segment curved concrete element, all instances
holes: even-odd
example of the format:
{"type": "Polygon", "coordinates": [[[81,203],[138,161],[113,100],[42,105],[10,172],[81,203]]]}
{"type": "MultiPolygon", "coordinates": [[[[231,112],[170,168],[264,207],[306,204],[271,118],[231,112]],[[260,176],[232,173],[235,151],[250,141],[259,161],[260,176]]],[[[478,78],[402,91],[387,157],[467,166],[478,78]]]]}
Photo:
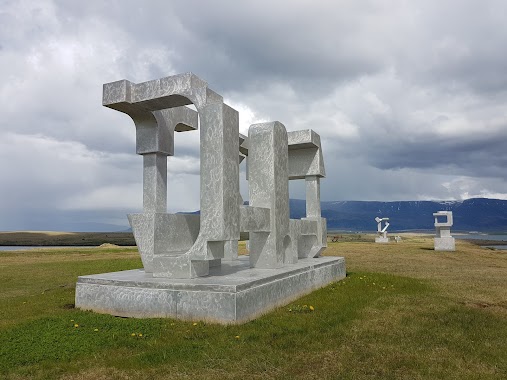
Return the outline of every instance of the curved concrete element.
{"type": "Polygon", "coordinates": [[[284,263],[284,251],[283,242],[289,231],[288,165],[287,133],[283,124],[276,122],[269,123],[255,124],[249,127],[249,188],[250,206],[255,207],[262,207],[270,210],[270,232],[250,231],[250,262],[252,267],[265,268],[280,268],[284,263]]]}
{"type": "MultiPolygon", "coordinates": [[[[208,274],[209,262],[224,258],[225,241],[239,241],[239,207],[237,194],[239,193],[239,173],[238,162],[239,140],[238,112],[223,103],[223,98],[208,88],[207,83],[191,73],[187,73],[137,84],[132,83],[126,80],[105,84],[103,90],[103,105],[128,114],[133,119],[136,126],[136,151],[144,157],[143,214],[165,213],[167,205],[167,164],[166,155],[174,155],[174,131],[184,131],[197,129],[197,112],[182,106],[194,104],[200,116],[201,160],[201,208],[200,231],[193,245],[185,252],[177,254],[165,247],[155,250],[141,252],[145,269],[158,277],[188,278],[208,274]]],[[[142,219],[131,217],[131,224],[135,236],[139,236],[135,229],[142,230],[144,234],[151,234],[156,241],[155,224],[151,230],[148,225],[141,225],[135,222],[142,219]]]]}

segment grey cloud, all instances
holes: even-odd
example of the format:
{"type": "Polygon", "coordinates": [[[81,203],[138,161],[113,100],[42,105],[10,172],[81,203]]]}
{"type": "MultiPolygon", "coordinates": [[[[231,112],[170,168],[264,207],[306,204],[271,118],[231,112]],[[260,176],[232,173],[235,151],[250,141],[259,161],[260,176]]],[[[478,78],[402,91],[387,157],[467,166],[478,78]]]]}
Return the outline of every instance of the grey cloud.
{"type": "MultiPolygon", "coordinates": [[[[290,130],[312,128],[321,134],[328,176],[322,183],[322,200],[379,200],[458,199],[465,196],[494,194],[507,199],[507,123],[506,26],[503,20],[507,7],[502,0],[482,2],[450,0],[415,3],[400,0],[331,2],[257,1],[180,2],[92,1],[75,2],[42,0],[33,4],[7,0],[0,11],[0,69],[4,77],[0,85],[0,132],[20,137],[8,144],[10,155],[0,152],[3,185],[0,191],[2,212],[19,228],[30,228],[30,221],[46,215],[70,222],[73,217],[119,220],[119,208],[138,202],[123,213],[139,208],[142,158],[135,155],[135,127],[127,116],[101,107],[101,84],[125,78],[137,82],[192,70],[226,98],[260,120],[280,120],[290,130]],[[76,149],[79,159],[71,158],[76,149]]],[[[175,158],[169,166],[170,208],[193,210],[198,204],[198,133],[176,134],[175,158]]],[[[301,183],[291,185],[291,196],[304,197],[301,183]]],[[[243,196],[246,185],[242,179],[243,196]]]]}

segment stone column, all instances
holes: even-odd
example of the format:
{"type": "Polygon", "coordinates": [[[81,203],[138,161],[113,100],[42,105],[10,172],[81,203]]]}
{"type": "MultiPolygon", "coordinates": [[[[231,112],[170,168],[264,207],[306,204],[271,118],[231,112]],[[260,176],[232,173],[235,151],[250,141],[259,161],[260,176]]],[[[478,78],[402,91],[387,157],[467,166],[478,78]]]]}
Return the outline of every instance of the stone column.
{"type": "Polygon", "coordinates": [[[305,176],[306,194],[306,217],[309,218],[313,217],[320,218],[321,216],[320,190],[320,178],[317,176],[305,176]]]}
{"type": "Polygon", "coordinates": [[[270,209],[270,232],[250,232],[250,263],[252,267],[263,268],[278,268],[283,266],[285,251],[290,246],[289,227],[288,170],[288,137],[284,125],[278,122],[273,122],[252,125],[249,130],[249,190],[250,206],[270,209]]]}
{"type": "Polygon", "coordinates": [[[238,240],[229,240],[224,242],[224,256],[223,261],[234,261],[238,259],[238,240]]]}
{"type": "Polygon", "coordinates": [[[167,154],[156,152],[152,153],[143,154],[143,213],[167,213],[167,154]]]}

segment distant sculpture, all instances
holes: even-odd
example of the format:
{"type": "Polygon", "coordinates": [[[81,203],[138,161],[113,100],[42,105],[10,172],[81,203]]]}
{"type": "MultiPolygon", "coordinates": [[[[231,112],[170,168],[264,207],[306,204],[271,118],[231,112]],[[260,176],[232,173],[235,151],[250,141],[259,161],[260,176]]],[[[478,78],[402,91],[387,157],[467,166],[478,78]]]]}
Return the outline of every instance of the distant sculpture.
{"type": "Polygon", "coordinates": [[[387,236],[387,229],[389,226],[389,218],[382,218],[376,217],[375,220],[377,223],[377,237],[375,238],[375,242],[378,243],[387,243],[389,242],[389,238],[387,236]],[[385,222],[385,225],[382,229],[382,222],[385,222]]]}
{"type": "Polygon", "coordinates": [[[129,115],[136,126],[136,153],[143,156],[143,213],[128,215],[144,269],[80,276],[76,288],[76,308],[129,317],[173,317],[192,320],[201,319],[222,323],[240,323],[254,318],[276,307],[346,276],[344,257],[318,257],[327,245],[326,219],[321,217],[320,180],[325,174],[320,137],[312,129],[290,132],[278,121],[251,125],[246,137],[239,133],[238,112],[224,103],[222,96],[209,89],[208,84],[190,72],[138,84],[123,80],[103,85],[103,105],[129,115]],[[182,132],[200,129],[200,214],[167,214],[167,156],[174,156],[174,132],[182,132]],[[288,180],[304,179],[306,186],[306,218],[289,219],[288,180]],[[239,191],[239,165],[244,159],[247,165],[246,173],[249,186],[249,205],[245,205],[239,191]],[[249,256],[238,256],[239,240],[247,240],[249,256]],[[195,105],[197,112],[185,106],[195,105]]]}
{"type": "Polygon", "coordinates": [[[433,214],[435,220],[434,225],[436,229],[436,235],[434,239],[434,247],[435,251],[455,251],[455,239],[451,236],[450,231],[451,227],[453,224],[453,218],[452,211],[439,211],[433,214]],[[438,217],[444,217],[447,219],[443,222],[439,222],[438,217]]]}

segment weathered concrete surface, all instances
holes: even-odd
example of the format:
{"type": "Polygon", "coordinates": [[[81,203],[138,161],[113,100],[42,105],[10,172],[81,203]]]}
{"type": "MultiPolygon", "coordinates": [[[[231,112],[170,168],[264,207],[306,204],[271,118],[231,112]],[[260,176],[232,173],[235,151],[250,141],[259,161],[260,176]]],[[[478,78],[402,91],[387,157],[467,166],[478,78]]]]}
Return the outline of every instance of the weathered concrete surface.
{"type": "Polygon", "coordinates": [[[253,124],[249,129],[249,190],[250,206],[255,207],[266,208],[270,210],[270,232],[250,231],[250,262],[252,267],[261,268],[279,268],[283,266],[285,251],[290,243],[289,226],[288,162],[287,135],[285,127],[280,122],[253,124]]]}
{"type": "Polygon", "coordinates": [[[279,306],[284,305],[316,289],[345,277],[346,271],[344,258],[338,257],[325,257],[301,259],[295,264],[277,269],[266,269],[250,268],[248,256],[241,256],[235,261],[223,262],[221,266],[209,268],[209,276],[192,279],[177,279],[155,278],[145,273],[143,269],[93,275],[79,276],[76,288],[76,308],[120,316],[144,318],[159,317],[172,317],[187,320],[201,320],[222,323],[241,323],[250,320],[279,306]]]}
{"type": "Polygon", "coordinates": [[[144,265],[144,270],[122,272],[80,277],[76,289],[76,307],[117,315],[139,317],[158,317],[171,316],[184,319],[202,319],[224,323],[240,323],[345,276],[344,258],[317,258],[327,245],[327,220],[321,217],[320,194],[320,181],[325,175],[320,136],[312,130],[288,132],[281,122],[273,122],[251,125],[247,136],[239,134],[239,113],[225,104],[222,97],[208,88],[208,84],[191,73],[186,73],[137,84],[125,80],[104,84],[102,105],[130,115],[136,127],[136,153],[143,156],[143,213],[127,215],[144,265]],[[174,155],[174,133],[200,129],[200,214],[167,214],[167,156],[174,155]],[[306,217],[299,220],[289,219],[289,203],[288,180],[305,179],[306,193],[306,217]],[[249,205],[245,206],[239,191],[239,164],[245,159],[249,184],[249,205]],[[238,257],[238,241],[248,239],[249,256],[238,257]],[[185,106],[194,104],[197,112],[185,106]]]}
{"type": "Polygon", "coordinates": [[[437,251],[455,251],[455,240],[453,237],[447,236],[449,237],[435,237],[434,240],[434,250],[437,251]]]}
{"type": "Polygon", "coordinates": [[[389,242],[389,238],[387,236],[387,229],[389,226],[389,218],[382,218],[376,217],[375,220],[377,223],[377,237],[375,238],[375,242],[378,243],[387,243],[389,242]],[[382,222],[385,222],[385,225],[382,229],[382,222]]]}
{"type": "Polygon", "coordinates": [[[433,214],[435,220],[434,224],[436,229],[436,235],[434,239],[434,251],[455,251],[455,239],[451,235],[450,230],[453,224],[453,216],[452,211],[439,211],[433,214]],[[439,221],[439,218],[445,218],[445,221],[439,221]]]}

